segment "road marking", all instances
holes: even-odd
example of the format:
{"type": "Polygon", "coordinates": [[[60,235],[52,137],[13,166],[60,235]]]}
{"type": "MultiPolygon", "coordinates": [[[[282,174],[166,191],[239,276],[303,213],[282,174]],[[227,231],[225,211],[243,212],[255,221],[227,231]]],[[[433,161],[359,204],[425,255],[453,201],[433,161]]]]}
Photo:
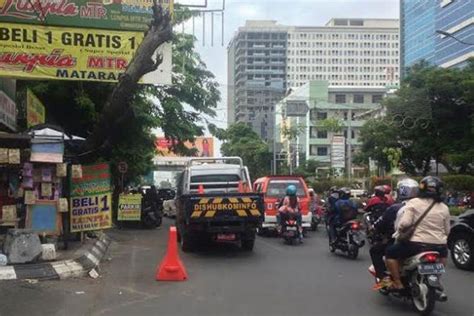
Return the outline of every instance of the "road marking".
{"type": "Polygon", "coordinates": [[[0,268],[0,280],[12,280],[17,279],[16,273],[14,267],[12,266],[5,266],[0,268]]]}

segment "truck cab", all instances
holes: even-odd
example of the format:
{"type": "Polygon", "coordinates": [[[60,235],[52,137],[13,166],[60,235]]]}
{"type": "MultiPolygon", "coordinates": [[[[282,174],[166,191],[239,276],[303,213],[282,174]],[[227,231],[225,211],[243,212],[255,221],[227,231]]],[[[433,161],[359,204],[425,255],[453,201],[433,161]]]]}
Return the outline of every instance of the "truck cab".
{"type": "Polygon", "coordinates": [[[177,207],[176,222],[178,230],[178,235],[183,251],[192,251],[199,243],[205,241],[239,243],[244,250],[252,250],[254,245],[256,229],[263,218],[263,200],[261,195],[252,192],[252,187],[248,170],[243,164],[240,157],[227,157],[225,158],[192,158],[185,169],[180,175],[178,181],[176,205],[177,207]]]}
{"type": "Polygon", "coordinates": [[[264,202],[264,220],[259,228],[259,233],[264,234],[270,231],[276,231],[277,227],[277,218],[278,210],[276,206],[278,202],[284,198],[286,194],[286,188],[290,185],[295,185],[297,189],[297,195],[300,200],[301,207],[302,221],[303,229],[309,229],[311,225],[312,214],[309,210],[309,206],[310,200],[307,186],[303,178],[296,176],[268,176],[257,179],[254,183],[254,191],[263,194],[264,202]]]}

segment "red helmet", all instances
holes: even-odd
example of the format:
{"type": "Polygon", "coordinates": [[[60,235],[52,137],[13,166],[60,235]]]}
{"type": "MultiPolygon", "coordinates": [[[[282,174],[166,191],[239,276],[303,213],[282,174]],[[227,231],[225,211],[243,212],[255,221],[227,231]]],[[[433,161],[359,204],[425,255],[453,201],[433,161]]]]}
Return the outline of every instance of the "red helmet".
{"type": "Polygon", "coordinates": [[[392,190],[392,189],[390,185],[383,185],[383,186],[385,193],[386,194],[390,194],[392,190]]]}

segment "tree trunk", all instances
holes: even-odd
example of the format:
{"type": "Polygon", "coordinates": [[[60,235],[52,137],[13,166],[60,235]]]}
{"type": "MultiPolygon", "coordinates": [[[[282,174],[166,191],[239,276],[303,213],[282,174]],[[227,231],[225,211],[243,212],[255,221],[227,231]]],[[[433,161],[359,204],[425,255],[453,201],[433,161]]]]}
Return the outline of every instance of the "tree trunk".
{"type": "Polygon", "coordinates": [[[132,113],[130,106],[133,96],[137,89],[139,80],[144,75],[157,69],[162,61],[162,56],[157,56],[155,63],[153,56],[158,47],[172,38],[172,26],[169,12],[163,11],[162,7],[157,5],[156,0],[154,0],[153,13],[153,18],[148,31],[125,72],[120,78],[103,110],[99,119],[95,126],[92,135],[88,137],[86,145],[89,150],[98,151],[107,150],[114,141],[114,131],[120,128],[119,121],[125,121],[132,113]]]}

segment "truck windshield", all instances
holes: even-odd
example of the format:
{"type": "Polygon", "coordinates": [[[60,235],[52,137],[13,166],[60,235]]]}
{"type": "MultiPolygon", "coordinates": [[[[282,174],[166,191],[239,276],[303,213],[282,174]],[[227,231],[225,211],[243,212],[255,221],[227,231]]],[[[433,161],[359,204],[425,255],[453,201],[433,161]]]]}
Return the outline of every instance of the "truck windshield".
{"type": "Polygon", "coordinates": [[[274,197],[281,198],[285,196],[286,194],[286,190],[289,185],[295,185],[297,189],[297,196],[302,197],[306,196],[306,194],[303,186],[300,180],[270,180],[266,194],[269,197],[274,197]]]}
{"type": "Polygon", "coordinates": [[[233,174],[215,174],[211,175],[200,175],[192,176],[191,178],[191,182],[192,184],[201,183],[218,183],[237,182],[241,180],[239,175],[233,174]]]}

